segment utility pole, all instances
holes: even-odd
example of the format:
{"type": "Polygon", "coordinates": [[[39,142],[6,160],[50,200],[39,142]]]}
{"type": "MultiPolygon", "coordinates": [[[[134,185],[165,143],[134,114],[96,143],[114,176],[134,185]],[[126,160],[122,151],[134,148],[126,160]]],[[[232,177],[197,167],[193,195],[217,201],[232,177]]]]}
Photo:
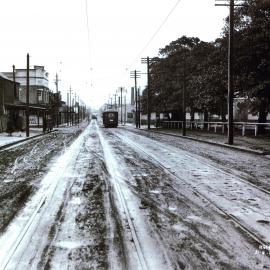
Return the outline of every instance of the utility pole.
{"type": "Polygon", "coordinates": [[[29,54],[27,54],[27,64],[26,81],[26,137],[29,137],[30,133],[29,126],[29,54]]]}
{"type": "Polygon", "coordinates": [[[16,100],[17,96],[16,81],[15,74],[15,65],[11,66],[13,67],[13,81],[14,93],[14,97],[16,100]]]}
{"type": "Polygon", "coordinates": [[[151,118],[151,95],[150,91],[151,87],[150,80],[150,62],[151,62],[154,60],[148,57],[146,58],[142,58],[141,61],[142,64],[147,64],[147,79],[148,83],[147,90],[147,108],[148,130],[150,130],[151,118]]]}
{"type": "Polygon", "coordinates": [[[77,108],[78,106],[78,123],[80,123],[80,99],[78,95],[77,108]]]}
{"type": "Polygon", "coordinates": [[[120,87],[121,97],[120,96],[120,101],[121,105],[120,103],[121,118],[121,125],[122,123],[122,95],[123,89],[124,88],[120,87]]]}
{"type": "Polygon", "coordinates": [[[75,125],[77,122],[76,109],[76,101],[77,95],[75,91],[75,99],[74,106],[75,120],[75,125]]]}
{"type": "Polygon", "coordinates": [[[72,100],[72,127],[74,124],[74,116],[76,121],[76,117],[74,107],[74,97],[72,100]]]}
{"type": "Polygon", "coordinates": [[[73,91],[70,85],[69,94],[69,122],[70,120],[69,124],[71,127],[73,120],[71,115],[72,111],[71,112],[72,109],[72,103],[71,94],[73,91]]]}
{"type": "Polygon", "coordinates": [[[138,126],[140,129],[141,125],[141,121],[140,117],[141,111],[141,104],[140,91],[140,87],[138,90],[138,126]]]}
{"type": "Polygon", "coordinates": [[[67,125],[69,125],[69,93],[67,93],[67,108],[66,115],[67,125]]]}
{"type": "Polygon", "coordinates": [[[120,107],[120,123],[122,124],[123,123],[122,114],[122,95],[124,87],[123,89],[123,87],[119,87],[120,94],[119,101],[120,105],[119,103],[120,107]]]}
{"type": "MultiPolygon", "coordinates": [[[[183,89],[182,93],[182,97],[183,101],[182,99],[183,113],[183,120],[182,135],[185,136],[186,136],[186,76],[184,73],[183,89]]],[[[185,71],[184,72],[185,74],[185,71]]]]}
{"type": "MultiPolygon", "coordinates": [[[[235,4],[235,0],[229,0],[229,4],[225,2],[220,4],[218,3],[214,5],[219,6],[229,6],[230,10],[229,15],[229,31],[228,52],[228,96],[227,100],[228,106],[228,145],[232,145],[234,141],[234,125],[233,112],[234,90],[234,36],[234,10],[235,6],[242,6],[242,4],[235,4]]],[[[224,2],[224,0],[216,0],[216,2],[224,2]]]]}
{"type": "Polygon", "coordinates": [[[230,0],[230,6],[229,27],[229,36],[228,57],[228,144],[233,145],[234,133],[233,126],[234,128],[233,117],[233,105],[234,95],[233,74],[233,61],[234,31],[234,0],[230,0]]]}
{"type": "Polygon", "coordinates": [[[114,98],[114,109],[117,110],[117,94],[113,94],[114,98]]]}
{"type": "Polygon", "coordinates": [[[135,89],[134,87],[135,93],[135,120],[136,128],[140,127],[139,126],[139,123],[138,118],[139,120],[138,113],[138,95],[137,82],[137,78],[140,78],[141,76],[141,72],[136,70],[130,72],[130,78],[134,78],[135,82],[135,89]]]}
{"type": "MultiPolygon", "coordinates": [[[[118,114],[119,112],[120,104],[121,104],[120,100],[120,96],[118,96],[118,114]]],[[[119,119],[119,118],[118,117],[118,119],[119,119]]]]}
{"type": "Polygon", "coordinates": [[[56,89],[56,93],[58,93],[58,86],[59,80],[57,72],[56,74],[55,81],[56,89]]]}
{"type": "Polygon", "coordinates": [[[124,97],[124,126],[126,123],[126,94],[124,97]]]}
{"type": "Polygon", "coordinates": [[[183,84],[182,99],[183,115],[182,119],[183,118],[182,135],[185,136],[186,136],[186,55],[184,55],[184,59],[183,63],[184,68],[183,75],[183,84]]]}
{"type": "Polygon", "coordinates": [[[59,104],[60,100],[59,89],[58,90],[59,84],[59,78],[57,72],[56,75],[55,79],[56,91],[56,99],[57,103],[56,105],[56,109],[54,113],[56,114],[56,124],[58,128],[59,125],[59,104]]]}

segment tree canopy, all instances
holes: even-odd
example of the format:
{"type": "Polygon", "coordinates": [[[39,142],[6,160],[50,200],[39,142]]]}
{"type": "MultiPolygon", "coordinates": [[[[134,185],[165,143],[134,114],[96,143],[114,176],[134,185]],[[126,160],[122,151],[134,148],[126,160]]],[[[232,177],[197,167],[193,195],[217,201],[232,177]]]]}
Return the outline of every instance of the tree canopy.
{"type": "MultiPolygon", "coordinates": [[[[221,36],[212,42],[205,42],[196,37],[190,37],[184,36],[170,43],[159,51],[159,55],[151,62],[150,71],[150,89],[152,110],[159,112],[172,112],[176,119],[180,119],[182,108],[182,93],[184,85],[188,93],[186,102],[191,115],[195,112],[206,112],[220,115],[224,121],[227,110],[227,83],[228,19],[227,17],[221,36]]],[[[259,122],[265,122],[267,114],[270,110],[270,49],[270,0],[246,0],[242,6],[235,7],[235,18],[234,75],[235,97],[244,98],[250,109],[254,112],[259,112],[259,122]]]]}

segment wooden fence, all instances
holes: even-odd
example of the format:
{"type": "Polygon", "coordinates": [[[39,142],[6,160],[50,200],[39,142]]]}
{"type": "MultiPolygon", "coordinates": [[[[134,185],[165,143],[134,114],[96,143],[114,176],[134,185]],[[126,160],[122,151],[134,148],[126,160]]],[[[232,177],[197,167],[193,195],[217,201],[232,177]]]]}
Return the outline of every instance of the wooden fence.
{"type": "MultiPolygon", "coordinates": [[[[206,126],[208,131],[214,130],[216,134],[219,128],[220,129],[223,135],[225,133],[225,129],[228,124],[227,122],[212,122],[192,121],[186,121],[186,128],[193,129],[199,129],[203,130],[206,126]]],[[[240,129],[243,137],[244,136],[245,136],[247,130],[253,130],[255,136],[259,135],[258,134],[258,127],[260,126],[264,126],[268,129],[270,129],[270,123],[264,123],[244,122],[234,122],[234,128],[240,129]]],[[[162,128],[182,128],[183,124],[183,121],[162,121],[161,124],[162,128]]]]}

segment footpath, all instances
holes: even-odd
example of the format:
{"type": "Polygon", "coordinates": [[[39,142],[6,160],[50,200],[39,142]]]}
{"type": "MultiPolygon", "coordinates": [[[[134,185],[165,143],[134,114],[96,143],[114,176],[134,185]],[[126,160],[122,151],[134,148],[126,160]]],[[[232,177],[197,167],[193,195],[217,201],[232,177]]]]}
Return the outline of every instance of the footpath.
{"type": "Polygon", "coordinates": [[[0,150],[8,147],[18,143],[38,137],[42,135],[43,135],[43,129],[41,128],[32,128],[30,131],[29,137],[26,137],[26,133],[24,132],[13,132],[11,136],[8,133],[4,132],[0,133],[0,150]]]}
{"type": "MultiPolygon", "coordinates": [[[[147,126],[141,126],[141,130],[149,132],[155,132],[157,133],[181,138],[210,144],[241,151],[248,152],[260,155],[270,155],[270,134],[255,136],[249,135],[251,136],[246,136],[234,135],[234,145],[227,145],[227,136],[225,135],[212,132],[203,131],[199,130],[192,130],[186,129],[186,136],[182,136],[182,129],[166,129],[156,128],[152,125],[150,131],[147,130],[147,126]]],[[[127,128],[135,128],[134,126],[128,125],[127,128]]]]}
{"type": "MultiPolygon", "coordinates": [[[[21,143],[25,141],[31,140],[45,135],[47,132],[44,135],[43,130],[43,128],[30,128],[30,132],[29,137],[26,137],[26,132],[13,132],[11,137],[7,132],[0,133],[0,151],[14,145],[21,143]]],[[[60,127],[55,127],[52,132],[54,132],[60,129],[69,128],[73,127],[74,128],[78,127],[78,125],[69,126],[66,124],[62,124],[58,126],[60,127]]],[[[85,125],[89,122],[84,121],[79,124],[81,125],[85,125]]]]}

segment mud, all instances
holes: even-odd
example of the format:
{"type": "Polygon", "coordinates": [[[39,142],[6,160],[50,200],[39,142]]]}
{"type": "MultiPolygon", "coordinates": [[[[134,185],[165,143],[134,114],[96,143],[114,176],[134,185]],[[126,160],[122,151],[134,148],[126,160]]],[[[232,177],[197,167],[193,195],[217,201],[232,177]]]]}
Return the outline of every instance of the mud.
{"type": "Polygon", "coordinates": [[[116,137],[112,138],[110,133],[111,143],[118,154],[123,157],[123,161],[133,174],[134,178],[127,180],[127,184],[141,200],[141,204],[140,209],[146,212],[154,232],[158,235],[162,242],[176,268],[181,269],[259,269],[264,266],[260,265],[260,260],[253,256],[257,247],[254,243],[246,244],[244,249],[237,246],[237,242],[231,242],[232,236],[232,232],[240,242],[248,242],[246,235],[241,232],[232,224],[224,217],[199,197],[195,198],[193,192],[185,188],[179,180],[168,175],[159,165],[137,153],[127,145],[125,145],[116,137]]]}
{"type": "Polygon", "coordinates": [[[211,145],[205,143],[195,142],[190,140],[178,138],[161,134],[155,133],[148,133],[144,131],[133,129],[128,129],[128,131],[137,134],[150,138],[154,141],[164,142],[165,143],[186,151],[189,153],[205,160],[210,164],[211,161],[214,166],[221,168],[222,170],[244,178],[254,184],[266,189],[270,192],[270,184],[268,179],[270,179],[269,162],[269,158],[249,153],[239,151],[235,151],[217,146],[211,145]]]}
{"type": "Polygon", "coordinates": [[[5,229],[24,205],[29,198],[38,187],[38,183],[49,169],[50,163],[51,160],[62,153],[79,135],[85,127],[83,124],[80,128],[66,128],[53,133],[47,134],[44,136],[5,150],[0,151],[0,233],[3,233],[5,229]]]}

